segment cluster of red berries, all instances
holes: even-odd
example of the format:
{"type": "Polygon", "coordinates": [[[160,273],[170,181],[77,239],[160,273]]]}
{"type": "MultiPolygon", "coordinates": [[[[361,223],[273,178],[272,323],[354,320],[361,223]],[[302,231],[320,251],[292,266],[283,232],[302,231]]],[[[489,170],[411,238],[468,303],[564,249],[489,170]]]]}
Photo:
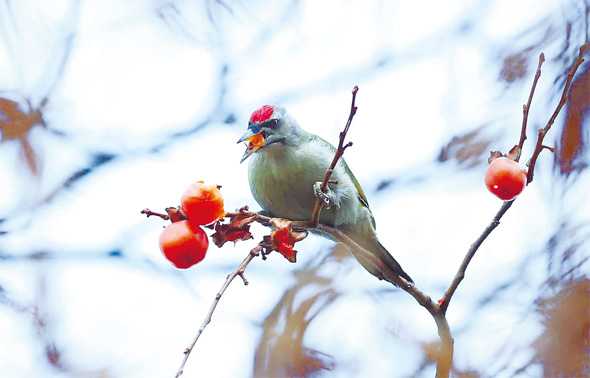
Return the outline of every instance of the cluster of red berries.
{"type": "Polygon", "coordinates": [[[174,264],[177,268],[186,269],[198,263],[204,259],[209,243],[207,235],[200,226],[211,224],[223,218],[225,214],[223,200],[218,186],[212,185],[206,185],[202,180],[191,185],[181,196],[181,207],[188,220],[182,220],[174,222],[167,226],[161,234],[159,240],[160,249],[166,258],[174,264]]]}

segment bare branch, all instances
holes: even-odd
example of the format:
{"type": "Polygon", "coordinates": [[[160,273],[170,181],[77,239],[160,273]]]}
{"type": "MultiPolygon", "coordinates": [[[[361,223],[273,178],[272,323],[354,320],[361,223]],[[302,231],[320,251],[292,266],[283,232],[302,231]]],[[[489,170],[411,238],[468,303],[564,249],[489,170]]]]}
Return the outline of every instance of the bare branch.
{"type": "Polygon", "coordinates": [[[444,294],[442,298],[439,302],[442,311],[445,313],[452,297],[460,283],[464,278],[467,267],[477,251],[483,242],[500,223],[501,218],[512,205],[513,201],[505,201],[502,206],[493,219],[487,226],[484,231],[470,247],[451,284],[444,294]]]}
{"type": "Polygon", "coordinates": [[[523,121],[521,131],[521,135],[520,140],[518,146],[518,152],[517,156],[516,161],[519,161],[524,143],[526,139],[526,132],[528,116],[532,100],[537,83],[541,75],[541,66],[545,60],[544,53],[540,53],[539,59],[537,68],[534,80],[532,86],[527,104],[523,106],[523,121]]]}
{"type": "MultiPolygon", "coordinates": [[[[351,109],[344,131],[340,133],[340,138],[338,147],[332,162],[330,166],[327,170],[320,189],[325,193],[327,190],[330,178],[340,158],[343,154],[345,149],[353,145],[350,142],[344,145],[344,140],[357,110],[356,104],[355,106],[356,95],[358,91],[358,85],[353,88],[352,94],[351,109]]],[[[312,224],[318,225],[321,209],[324,204],[320,198],[317,197],[311,219],[312,224]]]]}
{"type": "MultiPolygon", "coordinates": [[[[437,377],[445,377],[449,376],[453,353],[453,340],[448,323],[445,316],[445,311],[426,294],[415,285],[394,274],[384,276],[387,281],[393,283],[409,294],[432,315],[437,327],[441,343],[440,357],[437,366],[437,377]]],[[[291,221],[291,228],[299,229],[315,230],[330,236],[336,241],[344,245],[372,264],[380,271],[389,272],[382,265],[382,261],[369,251],[363,248],[341,231],[335,228],[321,224],[315,224],[311,221],[291,221]]],[[[231,281],[236,276],[243,276],[244,269],[253,257],[249,256],[228,278],[222,289],[218,294],[211,309],[191,346],[185,350],[185,359],[178,373],[182,374],[182,369],[190,353],[203,330],[210,320],[214,309],[221,296],[231,281]]],[[[245,207],[236,212],[226,213],[226,217],[232,219],[237,216],[253,217],[255,221],[267,226],[271,224],[273,218],[256,213],[250,212],[245,207]]],[[[255,248],[251,253],[260,251],[255,248]]]]}
{"type": "Polygon", "coordinates": [[[176,378],[180,377],[183,373],[184,368],[192,350],[206,327],[210,323],[213,314],[222,296],[225,292],[227,288],[234,279],[235,277],[240,276],[243,280],[245,285],[249,284],[243,276],[244,271],[248,265],[261,251],[262,247],[258,246],[250,251],[248,255],[234,271],[228,275],[226,280],[220,290],[216,295],[212,305],[205,319],[191,344],[184,352],[184,357],[179,369],[177,370],[176,378]]]}
{"type": "MultiPolygon", "coordinates": [[[[391,273],[390,275],[386,275],[384,279],[395,284],[410,295],[433,316],[436,324],[441,342],[441,348],[439,352],[439,358],[437,366],[437,377],[449,377],[453,354],[453,347],[454,341],[451,335],[450,329],[445,314],[446,308],[443,310],[440,305],[432,301],[432,299],[415,285],[409,282],[395,274],[391,273]]],[[[362,256],[365,260],[370,262],[378,269],[385,272],[389,270],[379,268],[383,263],[379,258],[365,249],[339,230],[322,224],[318,224],[312,228],[330,236],[351,250],[354,250],[356,255],[362,256]]],[[[304,227],[311,226],[310,222],[293,222],[292,225],[304,227]]]]}
{"type": "Polygon", "coordinates": [[[160,217],[160,218],[164,220],[168,220],[170,219],[168,215],[151,211],[150,209],[146,208],[141,211],[141,214],[145,214],[147,217],[154,216],[160,217]]]}
{"type": "Polygon", "coordinates": [[[584,61],[585,60],[581,57],[588,51],[589,45],[585,44],[580,47],[578,56],[570,72],[567,77],[565,86],[559,103],[550,119],[545,127],[539,130],[539,132],[536,146],[531,158],[528,163],[528,173],[527,184],[530,184],[533,180],[534,170],[537,158],[543,149],[543,139],[553,124],[561,109],[566,103],[570,86],[577,70],[584,61]]]}

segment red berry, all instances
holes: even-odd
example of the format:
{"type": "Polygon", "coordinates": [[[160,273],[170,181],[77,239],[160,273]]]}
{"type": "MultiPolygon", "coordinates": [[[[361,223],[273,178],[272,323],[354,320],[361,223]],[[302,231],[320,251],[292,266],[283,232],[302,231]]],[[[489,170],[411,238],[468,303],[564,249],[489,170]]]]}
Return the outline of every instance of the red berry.
{"type": "Polygon", "coordinates": [[[527,174],[520,166],[517,162],[506,157],[501,157],[493,160],[488,167],[485,173],[484,178],[485,183],[489,191],[496,195],[499,198],[503,200],[511,200],[520,194],[526,185],[527,181],[527,174]]]}
{"type": "Polygon", "coordinates": [[[178,269],[186,269],[202,261],[205,256],[208,246],[208,239],[206,234],[198,225],[191,221],[185,220],[172,223],[165,228],[161,234],[159,240],[160,248],[165,257],[175,265],[178,269]]]}
{"type": "Polygon", "coordinates": [[[181,206],[183,211],[190,220],[200,225],[206,225],[219,220],[225,215],[223,198],[218,187],[214,185],[207,185],[202,181],[198,181],[190,186],[181,197],[181,206]]]}

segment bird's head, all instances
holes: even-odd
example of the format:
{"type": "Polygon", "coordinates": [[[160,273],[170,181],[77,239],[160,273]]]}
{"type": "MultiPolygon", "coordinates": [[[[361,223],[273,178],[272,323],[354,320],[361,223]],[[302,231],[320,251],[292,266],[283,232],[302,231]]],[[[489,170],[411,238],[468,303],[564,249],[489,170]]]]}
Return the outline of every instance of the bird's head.
{"type": "Polygon", "coordinates": [[[272,148],[273,145],[277,146],[298,145],[300,141],[301,130],[295,120],[286,110],[283,106],[277,105],[263,105],[252,113],[249,122],[247,131],[238,141],[238,143],[247,142],[247,148],[240,162],[242,162],[254,153],[267,148],[272,148]]]}

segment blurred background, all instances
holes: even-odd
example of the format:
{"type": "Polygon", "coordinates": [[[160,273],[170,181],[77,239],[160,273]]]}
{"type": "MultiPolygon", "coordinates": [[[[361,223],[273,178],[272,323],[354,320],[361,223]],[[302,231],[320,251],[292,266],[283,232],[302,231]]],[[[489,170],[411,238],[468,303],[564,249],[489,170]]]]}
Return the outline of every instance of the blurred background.
{"type": "MultiPolygon", "coordinates": [[[[160,253],[157,240],[166,222],[139,214],[146,206],[155,212],[178,204],[183,190],[198,179],[221,186],[228,212],[246,205],[259,210],[248,189],[246,164],[238,164],[246,146],[235,144],[246,128],[250,112],[266,102],[284,104],[304,128],[335,144],[349,114],[352,87],[358,84],[357,113],[348,136],[355,145],[343,155],[368,195],[381,241],[425,292],[436,301],[449,285],[469,247],[499,210],[502,202],[484,189],[483,176],[490,150],[508,151],[519,139],[522,116],[541,51],[546,58],[532,104],[522,164],[531,156],[538,129],[546,124],[559,101],[567,75],[583,43],[588,42],[590,4],[580,0],[372,1],[284,1],[182,0],[78,1],[0,0],[0,376],[5,377],[172,377],[225,278],[269,230],[256,224],[253,240],[216,248],[212,243],[205,261],[185,271],[176,270],[160,253]]],[[[526,188],[475,256],[446,313],[455,339],[454,375],[491,377],[590,376],[589,339],[590,175],[589,171],[590,75],[587,61],[577,71],[567,103],[544,142],[557,151],[544,150],[537,163],[534,182],[526,188]]],[[[378,377],[434,376],[437,334],[434,320],[409,295],[369,275],[345,250],[315,235],[297,244],[298,260],[294,265],[276,253],[252,262],[246,272],[248,287],[238,279],[228,289],[186,365],[184,376],[228,377],[275,376],[378,377]]]]}

